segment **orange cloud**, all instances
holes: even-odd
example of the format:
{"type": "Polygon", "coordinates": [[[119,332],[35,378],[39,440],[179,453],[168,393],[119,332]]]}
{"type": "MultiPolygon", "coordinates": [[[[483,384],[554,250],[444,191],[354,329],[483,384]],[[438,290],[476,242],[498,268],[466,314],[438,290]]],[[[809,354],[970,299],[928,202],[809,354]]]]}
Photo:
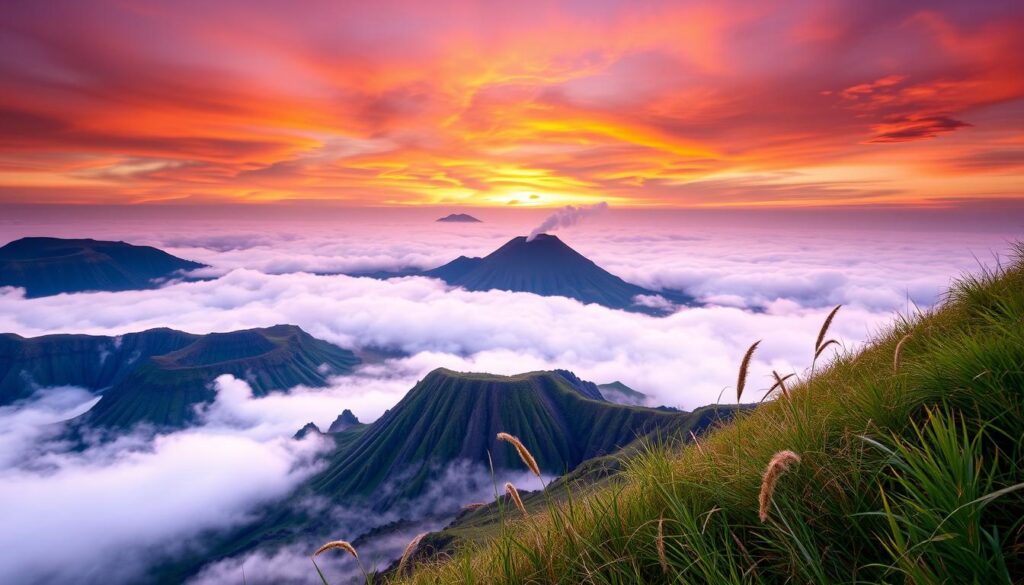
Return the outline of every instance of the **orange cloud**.
{"type": "Polygon", "coordinates": [[[1005,4],[968,7],[956,2],[909,2],[883,6],[843,0],[818,3],[812,11],[797,3],[762,6],[738,1],[715,4],[531,2],[504,5],[457,0],[432,3],[390,0],[369,6],[318,0],[300,5],[274,1],[131,4],[67,1],[46,8],[27,3],[10,8],[0,31],[0,202],[135,203],[176,200],[203,202],[263,202],[290,199],[324,199],[358,205],[460,204],[465,205],[551,205],[606,200],[620,206],[788,206],[932,202],[936,196],[959,200],[974,196],[971,185],[984,184],[986,197],[1020,197],[1024,178],[1017,153],[1024,130],[1024,10],[1005,4]]]}

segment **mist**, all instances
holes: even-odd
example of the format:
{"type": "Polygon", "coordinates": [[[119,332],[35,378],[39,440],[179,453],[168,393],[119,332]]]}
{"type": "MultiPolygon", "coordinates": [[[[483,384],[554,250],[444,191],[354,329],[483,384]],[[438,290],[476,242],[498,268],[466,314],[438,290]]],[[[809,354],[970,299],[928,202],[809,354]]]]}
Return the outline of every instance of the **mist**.
{"type": "MultiPolygon", "coordinates": [[[[246,225],[215,231],[202,221],[170,226],[160,222],[114,223],[88,230],[74,223],[19,224],[4,237],[27,233],[119,239],[161,247],[179,256],[210,264],[209,280],[173,283],[155,290],[79,294],[27,299],[17,289],[0,290],[0,330],[27,336],[61,333],[120,334],[162,326],[200,333],[291,323],[317,337],[371,357],[349,375],[333,377],[325,388],[296,388],[256,398],[244,381],[227,376],[216,379],[217,400],[201,408],[199,426],[173,433],[137,432],[77,451],[59,441],[59,422],[86,411],[98,398],[75,387],[40,389],[31,399],[0,409],[0,544],[7,552],[0,561],[0,582],[34,583],[70,580],[81,583],[129,583],[142,579],[151,564],[201,547],[198,535],[241,527],[259,510],[285,501],[300,484],[318,471],[329,444],[314,436],[298,442],[290,437],[308,421],[324,429],[347,407],[364,422],[373,422],[434,368],[509,374],[562,367],[599,384],[618,380],[648,395],[647,404],[692,408],[715,401],[733,384],[743,351],[755,340],[764,339],[751,367],[747,392],[755,398],[770,385],[770,371],[804,373],[810,364],[817,330],[833,305],[844,304],[831,327],[843,350],[854,351],[884,328],[894,315],[933,307],[952,280],[1007,251],[1012,232],[840,229],[824,234],[788,227],[639,224],[615,221],[610,210],[565,233],[564,241],[611,272],[643,287],[683,289],[702,303],[659,318],[556,298],[500,291],[468,292],[422,276],[381,280],[344,276],[345,271],[436,267],[460,255],[481,257],[535,224],[532,218],[467,225],[329,222],[246,225]]],[[[354,539],[374,527],[400,520],[410,521],[391,538],[363,544],[366,557],[385,566],[415,533],[442,525],[468,501],[492,499],[488,470],[455,467],[437,470],[436,491],[378,516],[330,502],[315,502],[338,528],[280,549],[254,551],[206,567],[196,583],[238,582],[244,566],[248,583],[306,581],[314,577],[308,553],[328,538],[354,539]]],[[[345,579],[354,569],[344,558],[325,558],[328,579],[345,579]]]]}

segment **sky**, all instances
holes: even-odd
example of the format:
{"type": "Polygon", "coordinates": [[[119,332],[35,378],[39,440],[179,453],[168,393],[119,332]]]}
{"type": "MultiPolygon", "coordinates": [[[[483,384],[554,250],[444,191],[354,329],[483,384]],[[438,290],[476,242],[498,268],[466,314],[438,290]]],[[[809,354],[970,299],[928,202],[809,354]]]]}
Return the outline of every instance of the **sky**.
{"type": "MultiPolygon", "coordinates": [[[[886,330],[895,317],[935,307],[958,275],[1005,263],[1024,226],[1024,3],[1009,1],[615,2],[312,1],[9,1],[0,20],[0,245],[24,236],[93,237],[153,246],[208,265],[199,281],[173,282],[152,290],[86,293],[27,299],[21,290],[0,287],[0,331],[32,336],[59,333],[115,335],[163,326],[201,334],[286,323],[373,359],[327,385],[254,397],[244,381],[222,376],[196,427],[155,435],[141,431],[75,451],[55,438],[53,424],[86,411],[97,399],[81,388],[44,388],[22,403],[0,408],[0,519],[0,582],[138,583],[153,562],[198,545],[199,534],[238,526],[321,470],[328,445],[314,437],[296,442],[291,435],[310,420],[325,429],[344,408],[371,423],[435,367],[508,374],[562,367],[596,383],[621,381],[647,395],[646,404],[691,408],[734,397],[737,367],[750,343],[763,340],[752,360],[746,399],[758,400],[771,383],[771,371],[807,376],[820,323],[837,304],[832,351],[855,351],[886,330]],[[527,293],[465,291],[422,276],[380,280],[345,276],[346,272],[436,267],[460,255],[480,256],[544,226],[601,267],[639,286],[684,290],[699,301],[661,318],[527,293]],[[579,225],[547,217],[568,204],[594,209],[579,225]],[[432,220],[451,211],[469,211],[484,224],[438,224],[432,220]]],[[[285,549],[231,557],[210,566],[192,584],[235,582],[244,568],[250,583],[309,582],[309,549],[325,538],[353,538],[370,525],[487,497],[467,488],[466,478],[487,473],[455,466],[440,476],[432,497],[387,516],[328,506],[338,529],[285,549]]],[[[411,534],[375,546],[393,556],[411,534]]],[[[325,561],[332,577],[345,569],[337,559],[325,561]]]]}
{"type": "Polygon", "coordinates": [[[966,206],[997,208],[1024,197],[1024,4],[1010,0],[977,2],[837,0],[697,3],[593,0],[562,2],[491,2],[383,0],[376,2],[234,0],[221,2],[39,1],[7,1],[0,27],[0,204],[265,204],[281,200],[330,202],[352,206],[555,206],[605,201],[614,207],[786,207],[859,206],[956,209],[966,206]]]}

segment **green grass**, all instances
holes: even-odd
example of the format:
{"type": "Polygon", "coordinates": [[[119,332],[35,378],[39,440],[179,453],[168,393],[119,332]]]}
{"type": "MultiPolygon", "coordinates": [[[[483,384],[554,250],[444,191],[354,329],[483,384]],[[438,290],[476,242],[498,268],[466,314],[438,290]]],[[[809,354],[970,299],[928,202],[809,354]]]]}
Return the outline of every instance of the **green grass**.
{"type": "Polygon", "coordinates": [[[902,317],[864,351],[837,356],[810,379],[789,383],[791,397],[775,400],[689,446],[651,443],[629,461],[621,479],[525,519],[506,513],[498,536],[483,544],[464,546],[447,558],[419,565],[399,583],[577,584],[676,583],[741,584],[768,583],[938,583],[983,585],[1024,581],[1024,256],[1019,254],[1012,266],[963,279],[952,288],[946,301],[934,311],[902,317]],[[787,449],[800,454],[802,462],[778,480],[766,523],[757,518],[763,469],[774,454],[787,449]],[[892,359],[898,341],[910,332],[897,372],[892,359]],[[663,526],[662,555],[658,540],[659,519],[663,526]]]}

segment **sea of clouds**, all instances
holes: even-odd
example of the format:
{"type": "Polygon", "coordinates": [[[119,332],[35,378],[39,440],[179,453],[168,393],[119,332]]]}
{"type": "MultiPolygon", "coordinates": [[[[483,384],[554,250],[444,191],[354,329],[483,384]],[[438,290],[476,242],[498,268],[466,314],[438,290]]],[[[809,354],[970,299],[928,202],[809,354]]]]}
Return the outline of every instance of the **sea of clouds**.
{"type": "MultiPolygon", "coordinates": [[[[1,582],[35,583],[72,578],[79,583],[126,583],[140,578],[149,562],[187,550],[200,532],[240,525],[253,509],[284,497],[319,468],[324,442],[316,438],[294,442],[292,434],[310,420],[324,430],[345,407],[369,423],[395,404],[423,376],[436,367],[507,374],[562,367],[598,384],[618,380],[648,395],[650,403],[689,408],[732,397],[737,365],[752,341],[763,340],[750,370],[750,400],[769,385],[770,371],[803,373],[810,365],[817,328],[834,305],[843,304],[831,330],[843,348],[853,350],[883,329],[894,315],[934,306],[955,277],[1007,254],[1014,230],[957,230],[948,226],[893,230],[841,224],[827,231],[816,225],[719,222],[683,217],[617,216],[614,211],[557,234],[571,246],[615,274],[648,288],[682,288],[704,303],[660,318],[521,293],[464,291],[421,276],[382,280],[346,277],[343,272],[435,267],[460,255],[481,256],[536,225],[536,218],[501,217],[481,224],[437,224],[418,218],[355,220],[340,218],[285,222],[161,221],[3,223],[0,244],[27,234],[119,239],[154,246],[212,266],[202,272],[209,280],[175,283],[156,290],[77,294],[26,300],[20,290],[0,289],[0,331],[30,336],[57,333],[118,334],[160,326],[200,333],[291,323],[315,336],[375,357],[351,375],[334,378],[328,388],[302,388],[255,399],[244,382],[228,378],[217,380],[218,400],[204,410],[200,427],[158,436],[140,433],[75,452],[56,442],[52,424],[86,410],[96,398],[76,388],[46,389],[21,404],[0,408],[0,567],[1,582]]],[[[272,578],[306,580],[307,550],[263,552],[219,563],[201,576],[203,582],[217,582],[244,569],[250,582],[272,578]]],[[[338,538],[355,538],[340,525],[338,538]]]]}

